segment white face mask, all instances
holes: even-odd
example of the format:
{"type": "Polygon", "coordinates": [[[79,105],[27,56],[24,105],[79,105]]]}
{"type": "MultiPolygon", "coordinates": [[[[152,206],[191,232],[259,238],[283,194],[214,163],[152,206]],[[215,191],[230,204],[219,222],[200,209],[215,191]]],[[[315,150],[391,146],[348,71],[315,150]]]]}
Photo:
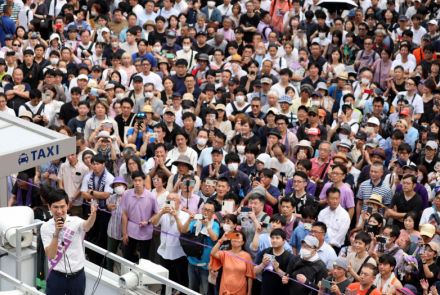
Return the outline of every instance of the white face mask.
{"type": "Polygon", "coordinates": [[[363,85],[368,85],[370,83],[369,79],[365,78],[363,78],[362,77],[361,82],[363,85]]]}
{"type": "Polygon", "coordinates": [[[184,52],[189,52],[191,48],[191,46],[189,45],[183,45],[183,48],[184,52]]]}
{"type": "Polygon", "coordinates": [[[320,100],[312,100],[311,105],[314,106],[320,106],[321,105],[320,100]]]}
{"type": "Polygon", "coordinates": [[[117,48],[119,44],[119,42],[111,42],[111,44],[113,48],[117,48]]]}
{"type": "Polygon", "coordinates": [[[119,195],[122,195],[125,191],[125,187],[123,186],[118,186],[114,188],[114,192],[119,195]]]}
{"type": "Polygon", "coordinates": [[[228,168],[230,172],[234,172],[238,171],[239,164],[237,163],[230,163],[229,165],[228,163],[228,168]]]}
{"type": "Polygon", "coordinates": [[[115,97],[118,99],[123,99],[124,97],[124,93],[116,93],[115,97]]]}
{"type": "Polygon", "coordinates": [[[47,103],[51,102],[52,99],[50,95],[43,94],[42,97],[42,101],[44,104],[48,104],[47,103]]]}
{"type": "Polygon", "coordinates": [[[53,65],[57,65],[59,61],[59,58],[50,58],[50,63],[53,65]]]}
{"type": "Polygon", "coordinates": [[[155,46],[154,45],[153,50],[155,53],[160,53],[161,49],[162,49],[161,46],[155,46]]]}
{"type": "Polygon", "coordinates": [[[351,92],[347,90],[343,90],[342,92],[342,96],[343,96],[350,93],[351,92]]]}
{"type": "Polygon", "coordinates": [[[97,16],[98,15],[97,11],[93,10],[91,12],[92,17],[93,16],[97,16]]]}
{"type": "Polygon", "coordinates": [[[197,139],[197,144],[201,146],[205,146],[207,143],[208,139],[204,138],[197,138],[196,141],[197,139]]]}
{"type": "Polygon", "coordinates": [[[245,146],[243,145],[237,145],[236,148],[238,153],[240,154],[244,154],[245,150],[245,146]]]}
{"type": "Polygon", "coordinates": [[[215,1],[207,1],[207,6],[210,8],[214,8],[216,3],[215,1]]]}
{"type": "Polygon", "coordinates": [[[232,227],[228,224],[223,224],[223,228],[224,232],[230,232],[232,229],[232,227]]]}
{"type": "Polygon", "coordinates": [[[259,55],[264,55],[265,51],[264,53],[264,49],[258,49],[256,51],[258,56],[259,55]]]}
{"type": "Polygon", "coordinates": [[[373,134],[374,132],[374,127],[368,126],[364,129],[366,129],[366,133],[369,135],[373,134]]]}
{"type": "Polygon", "coordinates": [[[299,253],[301,258],[305,260],[307,260],[311,258],[312,256],[312,251],[308,249],[301,248],[299,253]]]}
{"type": "Polygon", "coordinates": [[[145,98],[153,98],[153,96],[154,96],[152,92],[146,92],[145,94],[145,98]]]}
{"type": "Polygon", "coordinates": [[[325,33],[319,33],[318,36],[319,34],[319,39],[322,39],[320,40],[325,39],[325,33]]]}
{"type": "Polygon", "coordinates": [[[240,96],[236,96],[236,102],[241,105],[242,104],[245,102],[245,96],[239,95],[240,96]]]}

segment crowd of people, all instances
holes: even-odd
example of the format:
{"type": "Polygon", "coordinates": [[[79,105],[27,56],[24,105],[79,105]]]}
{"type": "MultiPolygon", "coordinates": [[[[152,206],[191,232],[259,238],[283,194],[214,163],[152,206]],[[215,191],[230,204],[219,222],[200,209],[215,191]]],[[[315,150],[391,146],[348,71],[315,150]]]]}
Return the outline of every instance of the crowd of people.
{"type": "MultiPolygon", "coordinates": [[[[342,10],[339,1],[322,6],[317,0],[223,0],[130,0],[126,1],[80,0],[6,0],[0,7],[0,112],[76,137],[76,153],[9,177],[9,206],[29,206],[35,209],[36,217],[48,220],[55,211],[58,219],[51,222],[56,234],[53,241],[46,227],[43,239],[48,257],[55,257],[59,232],[73,224],[88,240],[131,261],[148,258],[169,270],[169,278],[202,294],[308,294],[313,293],[374,295],[378,294],[437,295],[440,290],[440,166],[439,154],[440,122],[439,0],[360,0],[350,9],[342,10]],[[69,200],[66,209],[62,198],[52,199],[50,190],[64,191],[69,200]],[[65,220],[64,209],[72,216],[88,219],[80,231],[80,219],[65,220]]],[[[100,255],[86,251],[87,259],[118,273],[118,265],[100,255]]],[[[63,259],[55,270],[73,276],[63,259]]]]}

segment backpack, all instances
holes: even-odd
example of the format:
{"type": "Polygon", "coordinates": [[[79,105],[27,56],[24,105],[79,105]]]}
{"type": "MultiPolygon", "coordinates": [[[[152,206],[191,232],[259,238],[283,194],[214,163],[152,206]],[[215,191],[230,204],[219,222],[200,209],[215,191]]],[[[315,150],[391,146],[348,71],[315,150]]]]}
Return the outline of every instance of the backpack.
{"type": "Polygon", "coordinates": [[[189,257],[193,257],[197,259],[200,259],[203,253],[205,236],[203,234],[195,235],[195,232],[190,232],[186,233],[181,233],[179,239],[182,248],[185,254],[189,257]]]}
{"type": "Polygon", "coordinates": [[[247,113],[245,112],[249,109],[250,105],[249,103],[244,109],[240,110],[239,111],[233,102],[231,102],[231,105],[233,109],[232,115],[234,115],[234,116],[241,113],[247,113]]]}

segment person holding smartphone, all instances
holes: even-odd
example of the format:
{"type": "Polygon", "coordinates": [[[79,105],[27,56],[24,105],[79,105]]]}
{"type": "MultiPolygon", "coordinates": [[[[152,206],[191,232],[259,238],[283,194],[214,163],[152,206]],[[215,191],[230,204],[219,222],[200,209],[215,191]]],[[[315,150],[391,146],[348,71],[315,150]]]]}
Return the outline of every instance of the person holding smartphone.
{"type": "Polygon", "coordinates": [[[348,269],[348,261],[342,257],[338,257],[333,263],[333,268],[331,271],[331,275],[325,279],[322,280],[319,284],[320,290],[327,294],[334,295],[340,295],[344,294],[347,287],[351,282],[346,276],[348,269]]]}

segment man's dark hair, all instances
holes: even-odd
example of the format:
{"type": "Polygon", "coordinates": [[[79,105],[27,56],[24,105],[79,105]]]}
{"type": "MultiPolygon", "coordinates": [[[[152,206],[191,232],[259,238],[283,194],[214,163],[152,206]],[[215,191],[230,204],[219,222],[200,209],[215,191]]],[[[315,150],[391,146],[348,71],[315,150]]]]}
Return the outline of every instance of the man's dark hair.
{"type": "Polygon", "coordinates": [[[392,255],[388,254],[383,254],[383,255],[379,257],[379,264],[389,264],[393,269],[394,271],[394,267],[396,266],[396,260],[392,255]]]}
{"type": "Polygon", "coordinates": [[[228,153],[225,158],[225,162],[226,164],[233,163],[239,163],[241,162],[238,154],[234,153],[228,153]]]}
{"type": "Polygon", "coordinates": [[[140,178],[145,179],[145,174],[141,171],[136,171],[131,174],[131,178],[134,179],[138,177],[142,177],[140,178]]]}
{"type": "Polygon", "coordinates": [[[274,214],[270,219],[269,223],[270,222],[277,222],[281,223],[282,226],[285,226],[286,224],[286,220],[284,216],[280,214],[274,214]]]}
{"type": "Polygon", "coordinates": [[[272,230],[270,234],[270,237],[279,236],[284,240],[286,240],[286,233],[283,229],[279,228],[272,230]]]}
{"type": "Polygon", "coordinates": [[[302,171],[298,171],[292,176],[298,176],[302,178],[303,178],[304,181],[307,181],[308,179],[308,177],[306,173],[302,171]]]}
{"type": "Polygon", "coordinates": [[[317,221],[313,223],[312,226],[313,227],[317,227],[321,228],[321,230],[325,233],[327,232],[327,228],[326,224],[320,221],[317,221]]]}
{"type": "Polygon", "coordinates": [[[335,186],[331,186],[326,192],[326,197],[328,198],[330,194],[334,193],[338,193],[339,195],[341,194],[340,190],[336,187],[335,186]]]}
{"type": "Polygon", "coordinates": [[[127,97],[125,98],[124,98],[120,101],[121,105],[124,103],[126,103],[130,104],[130,105],[133,109],[134,104],[132,100],[133,99],[131,99],[127,97]]]}
{"type": "Polygon", "coordinates": [[[74,88],[73,86],[70,92],[72,94],[81,94],[81,89],[79,87],[75,86],[74,88]]]}
{"type": "Polygon", "coordinates": [[[400,228],[396,225],[389,225],[385,226],[385,229],[388,228],[391,230],[390,233],[390,237],[393,238],[398,238],[400,235],[400,228]]]}
{"type": "Polygon", "coordinates": [[[295,198],[284,197],[282,198],[281,198],[279,202],[281,206],[284,203],[290,203],[295,210],[296,204],[296,203],[294,199],[295,198]]]}
{"type": "Polygon", "coordinates": [[[69,198],[67,194],[64,190],[56,188],[55,188],[51,190],[50,190],[48,195],[47,197],[47,201],[50,207],[53,203],[59,202],[57,201],[65,200],[66,204],[69,204],[69,198]]]}
{"type": "Polygon", "coordinates": [[[274,173],[271,169],[267,168],[264,168],[261,173],[266,177],[272,179],[274,175],[274,173]]]}
{"type": "Polygon", "coordinates": [[[42,98],[42,94],[40,90],[36,89],[31,89],[29,93],[29,97],[30,99],[34,99],[36,98],[40,99],[42,98]]]}

